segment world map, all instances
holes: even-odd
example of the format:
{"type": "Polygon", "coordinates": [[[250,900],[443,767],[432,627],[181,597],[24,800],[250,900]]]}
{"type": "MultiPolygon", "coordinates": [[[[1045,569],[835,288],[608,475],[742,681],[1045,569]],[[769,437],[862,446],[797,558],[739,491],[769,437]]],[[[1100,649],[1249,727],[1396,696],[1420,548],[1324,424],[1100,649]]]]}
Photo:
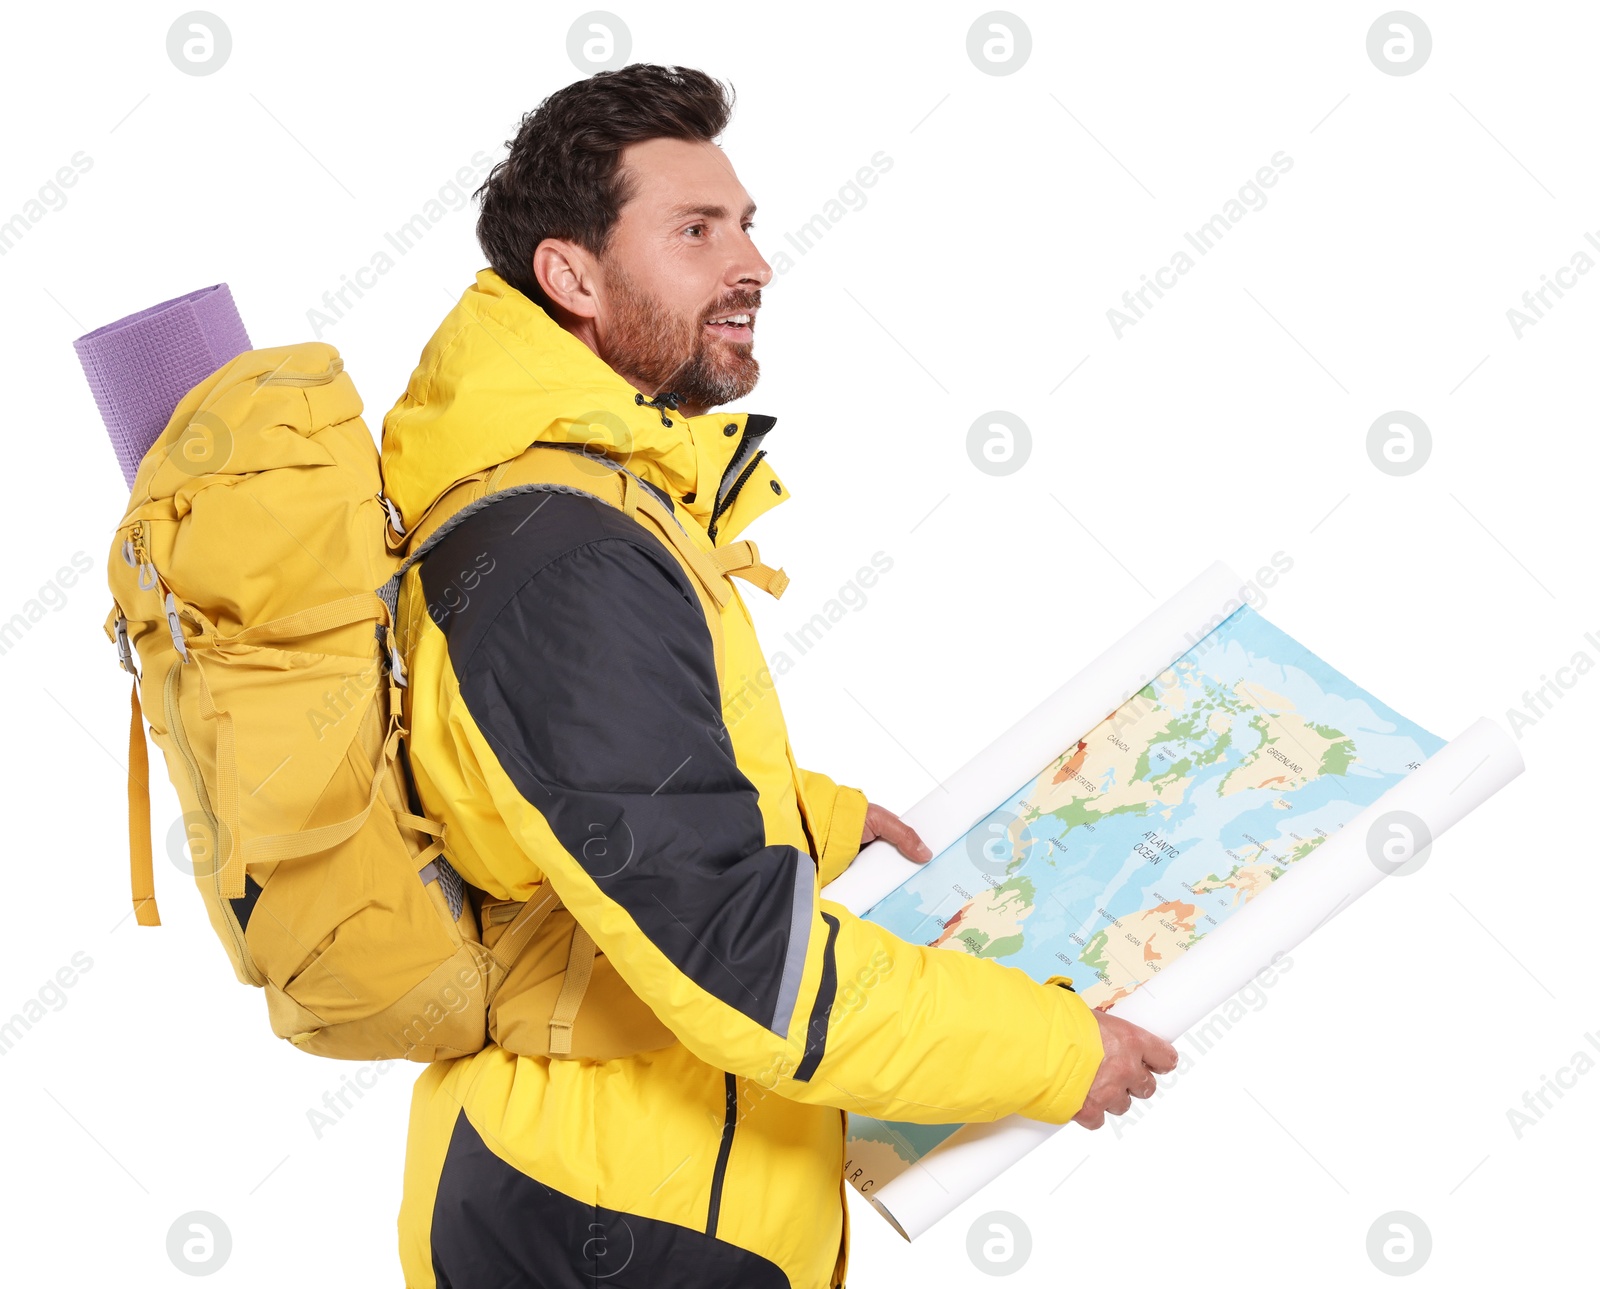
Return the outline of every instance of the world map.
{"type": "MultiPolygon", "coordinates": [[[[1164,672],[864,915],[909,942],[989,958],[1020,968],[1041,982],[1064,976],[1092,1007],[1112,1006],[1191,951],[1209,932],[1304,859],[1444,743],[1367,693],[1248,607],[1239,609],[1164,672]]],[[[851,1114],[846,1175],[864,1192],[915,1162],[961,1126],[896,1123],[851,1114]]]]}

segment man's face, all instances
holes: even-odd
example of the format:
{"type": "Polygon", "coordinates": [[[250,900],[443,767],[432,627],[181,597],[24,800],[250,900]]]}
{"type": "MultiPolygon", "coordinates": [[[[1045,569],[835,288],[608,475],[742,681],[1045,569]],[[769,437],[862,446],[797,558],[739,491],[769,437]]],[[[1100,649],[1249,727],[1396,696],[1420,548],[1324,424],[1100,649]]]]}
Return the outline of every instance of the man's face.
{"type": "Polygon", "coordinates": [[[682,397],[685,411],[691,415],[747,395],[757,382],[760,367],[753,354],[753,331],[762,288],[773,273],[748,236],[755,207],[720,148],[713,144],[658,138],[627,147],[620,161],[631,176],[635,194],[622,208],[601,264],[594,321],[596,350],[616,372],[652,397],[672,390],[682,397]],[[723,322],[732,315],[744,321],[723,322]]]}

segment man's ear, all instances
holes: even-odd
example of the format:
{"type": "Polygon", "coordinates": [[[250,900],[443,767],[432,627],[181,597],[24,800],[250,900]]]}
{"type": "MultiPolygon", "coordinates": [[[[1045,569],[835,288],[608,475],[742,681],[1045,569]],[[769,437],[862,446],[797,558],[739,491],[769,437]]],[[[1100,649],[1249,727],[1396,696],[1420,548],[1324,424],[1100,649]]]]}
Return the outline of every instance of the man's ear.
{"type": "Polygon", "coordinates": [[[598,301],[595,290],[598,275],[593,257],[581,246],[563,239],[546,238],[535,248],[532,265],[535,278],[552,303],[575,318],[594,319],[598,312],[598,301]]]}

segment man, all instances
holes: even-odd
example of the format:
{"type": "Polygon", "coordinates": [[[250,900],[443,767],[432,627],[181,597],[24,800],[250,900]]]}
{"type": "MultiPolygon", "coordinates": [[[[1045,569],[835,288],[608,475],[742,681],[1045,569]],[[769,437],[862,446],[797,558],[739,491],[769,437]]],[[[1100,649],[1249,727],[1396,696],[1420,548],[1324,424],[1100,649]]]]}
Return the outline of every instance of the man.
{"type": "Polygon", "coordinates": [[[1169,1044],[1087,1006],[1063,978],[1042,985],[999,963],[903,942],[818,896],[869,839],[883,837],[920,862],[930,853],[910,828],[859,792],[797,767],[745,605],[729,575],[776,594],[785,582],[738,534],[787,495],[762,447],[774,418],[710,411],[755,387],[754,329],[771,271],[750,238],[754,206],[716,142],[732,109],[722,85],[694,70],[635,65],[561,89],[527,117],[483,187],[479,239],[491,263],[440,326],[384,428],[385,491],[414,535],[434,542],[403,586],[400,627],[409,678],[410,761],[423,809],[444,824],[449,861],[483,896],[485,943],[561,901],[521,951],[492,1004],[490,1046],[423,1072],[414,1094],[399,1235],[409,1289],[505,1286],[838,1286],[849,1249],[842,1174],[845,1111],[930,1124],[994,1119],[1011,1114],[1098,1127],[1177,1064],[1169,1044]]]}

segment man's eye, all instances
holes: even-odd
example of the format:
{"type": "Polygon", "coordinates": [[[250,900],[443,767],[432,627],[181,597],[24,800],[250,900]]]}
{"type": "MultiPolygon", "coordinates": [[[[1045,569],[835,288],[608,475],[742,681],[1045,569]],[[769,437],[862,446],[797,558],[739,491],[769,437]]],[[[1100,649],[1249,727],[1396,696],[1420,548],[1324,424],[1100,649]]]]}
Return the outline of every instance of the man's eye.
{"type": "Polygon", "coordinates": [[[704,230],[706,226],[702,222],[694,225],[689,226],[685,231],[692,232],[696,230],[704,230]]]}

